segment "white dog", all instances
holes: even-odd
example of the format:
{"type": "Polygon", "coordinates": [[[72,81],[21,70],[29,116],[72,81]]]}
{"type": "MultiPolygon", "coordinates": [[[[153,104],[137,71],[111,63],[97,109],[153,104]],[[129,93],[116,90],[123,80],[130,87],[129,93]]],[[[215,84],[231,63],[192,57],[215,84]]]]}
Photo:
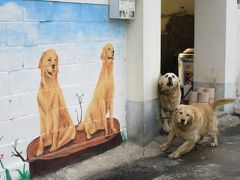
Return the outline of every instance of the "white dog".
{"type": "Polygon", "coordinates": [[[180,104],[181,96],[180,81],[178,77],[173,73],[166,73],[165,75],[161,76],[160,75],[159,84],[159,89],[160,109],[160,116],[162,123],[162,129],[166,132],[168,133],[170,130],[169,121],[174,110],[176,106],[180,104]],[[166,115],[169,114],[169,116],[166,115]]]}

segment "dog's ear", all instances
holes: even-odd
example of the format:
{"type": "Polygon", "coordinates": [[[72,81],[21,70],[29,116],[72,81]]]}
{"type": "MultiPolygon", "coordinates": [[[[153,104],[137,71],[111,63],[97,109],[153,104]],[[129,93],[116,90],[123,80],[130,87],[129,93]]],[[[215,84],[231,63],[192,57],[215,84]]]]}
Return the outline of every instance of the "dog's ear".
{"type": "Polygon", "coordinates": [[[158,84],[161,86],[163,83],[164,76],[160,75],[159,78],[158,84]]]}
{"type": "Polygon", "coordinates": [[[101,60],[104,61],[105,61],[107,56],[106,51],[106,47],[104,46],[102,50],[101,56],[101,60]]]}
{"type": "Polygon", "coordinates": [[[175,113],[179,112],[181,110],[180,106],[182,105],[176,105],[176,106],[174,110],[175,113]]]}
{"type": "Polygon", "coordinates": [[[44,64],[45,53],[44,51],[39,61],[39,65],[38,68],[41,69],[43,68],[44,64]]]}
{"type": "Polygon", "coordinates": [[[164,83],[164,76],[160,75],[158,83],[159,92],[163,91],[164,89],[163,85],[164,83]]]}

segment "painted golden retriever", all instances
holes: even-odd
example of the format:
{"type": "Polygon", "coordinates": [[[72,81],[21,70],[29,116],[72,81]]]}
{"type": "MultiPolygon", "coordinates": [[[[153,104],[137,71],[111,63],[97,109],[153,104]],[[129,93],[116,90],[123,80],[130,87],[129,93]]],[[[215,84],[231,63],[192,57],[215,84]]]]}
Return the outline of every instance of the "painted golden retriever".
{"type": "Polygon", "coordinates": [[[162,129],[166,132],[168,133],[170,130],[170,122],[172,114],[176,106],[180,104],[181,96],[180,81],[178,77],[173,73],[166,73],[165,75],[161,76],[160,75],[159,84],[159,89],[160,109],[160,116],[162,123],[162,129]]]}
{"type": "Polygon", "coordinates": [[[225,104],[234,102],[234,99],[220,99],[211,104],[205,104],[183,105],[178,105],[176,109],[173,114],[172,122],[172,127],[165,143],[159,147],[162,152],[169,148],[176,137],[184,140],[184,143],[179,147],[174,152],[169,155],[169,158],[178,158],[188,152],[194,147],[196,143],[200,144],[203,137],[209,135],[212,139],[211,146],[214,147],[218,145],[217,135],[218,129],[218,122],[215,114],[215,110],[217,106],[225,104]]]}
{"type": "Polygon", "coordinates": [[[101,70],[95,90],[92,100],[89,105],[85,114],[85,117],[83,122],[79,124],[77,130],[80,131],[84,130],[86,134],[87,139],[90,139],[95,132],[99,130],[105,130],[105,135],[107,136],[109,134],[107,125],[107,121],[106,114],[109,113],[110,121],[110,125],[113,132],[117,131],[114,126],[113,121],[113,115],[114,81],[113,75],[114,51],[112,44],[108,43],[107,43],[102,50],[101,58],[102,62],[102,66],[101,70]]]}
{"type": "Polygon", "coordinates": [[[42,155],[44,148],[51,145],[50,152],[52,152],[60,148],[70,141],[74,139],[76,134],[75,128],[69,113],[67,109],[63,95],[60,87],[58,81],[58,57],[54,49],[49,49],[43,53],[40,59],[39,63],[39,67],[41,71],[41,81],[39,90],[37,98],[38,103],[38,107],[40,115],[40,133],[39,146],[37,152],[37,156],[42,155]]]}

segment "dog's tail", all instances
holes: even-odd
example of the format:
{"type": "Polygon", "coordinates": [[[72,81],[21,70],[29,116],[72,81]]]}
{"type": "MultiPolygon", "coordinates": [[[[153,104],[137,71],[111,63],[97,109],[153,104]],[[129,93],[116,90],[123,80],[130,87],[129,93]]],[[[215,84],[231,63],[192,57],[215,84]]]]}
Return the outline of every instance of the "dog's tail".
{"type": "Polygon", "coordinates": [[[224,99],[219,99],[209,105],[212,107],[213,111],[214,110],[219,106],[225,104],[232,103],[236,100],[235,99],[227,98],[222,98],[224,99]]]}
{"type": "Polygon", "coordinates": [[[80,131],[84,130],[84,124],[82,123],[80,123],[77,128],[78,131],[80,131]]]}

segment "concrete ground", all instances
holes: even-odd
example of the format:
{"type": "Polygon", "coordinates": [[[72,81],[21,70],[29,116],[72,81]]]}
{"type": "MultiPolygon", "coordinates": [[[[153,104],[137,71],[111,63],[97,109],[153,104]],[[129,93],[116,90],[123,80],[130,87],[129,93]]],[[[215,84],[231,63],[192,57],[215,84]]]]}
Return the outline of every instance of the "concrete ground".
{"type": "MultiPolygon", "coordinates": [[[[219,126],[219,146],[215,148],[210,147],[207,138],[205,143],[201,145],[197,145],[192,151],[176,161],[168,158],[166,153],[161,153],[159,150],[159,145],[165,141],[166,136],[157,136],[148,146],[142,147],[131,142],[127,142],[117,147],[102,154],[82,162],[65,168],[44,177],[35,178],[35,180],[39,179],[50,180],[104,180],[148,180],[152,179],[156,180],[193,179],[202,179],[206,180],[214,179],[219,180],[223,179],[230,180],[240,180],[240,119],[238,116],[223,114],[225,113],[218,112],[219,126]]],[[[180,142],[176,141],[169,152],[173,151],[180,142]]]]}

